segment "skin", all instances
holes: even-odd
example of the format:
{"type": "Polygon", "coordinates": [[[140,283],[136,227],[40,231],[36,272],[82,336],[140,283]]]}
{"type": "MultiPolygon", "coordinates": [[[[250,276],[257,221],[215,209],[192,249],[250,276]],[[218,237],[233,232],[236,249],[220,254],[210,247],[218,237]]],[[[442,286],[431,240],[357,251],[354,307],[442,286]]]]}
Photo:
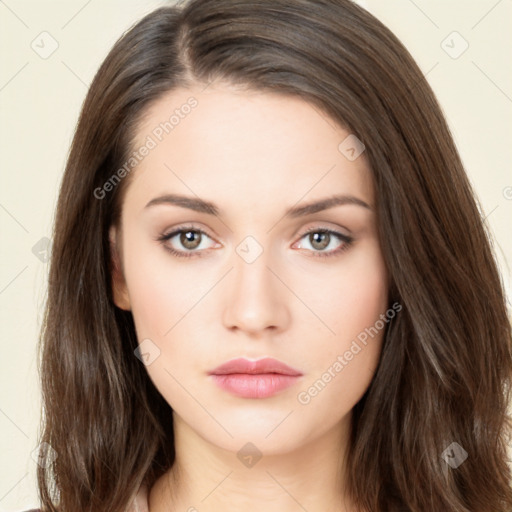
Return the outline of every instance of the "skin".
{"type": "Polygon", "coordinates": [[[132,311],[139,341],[149,338],[161,354],[146,367],[150,378],[173,410],[176,457],[174,466],[149,491],[149,512],[188,511],[319,512],[356,511],[344,490],[344,463],[352,409],[370,385],[381,354],[383,329],[307,404],[298,402],[298,395],[319,379],[365,328],[372,326],[387,309],[388,277],[377,235],[372,177],[364,154],[351,162],[337,148],[350,133],[302,99],[268,93],[243,91],[221,82],[209,86],[175,90],[156,100],[140,125],[134,147],[139,147],[155,127],[192,95],[199,103],[135,168],[123,202],[120,228],[110,230],[117,270],[113,276],[114,299],[119,308],[132,311]],[[241,398],[217,387],[206,373],[225,361],[242,356],[252,359],[271,356],[304,373],[293,386],[264,399],[241,398]],[[328,197],[334,194],[353,195],[370,205],[370,209],[353,204],[341,205],[300,218],[284,217],[285,209],[328,197]],[[145,207],[150,200],[171,192],[212,201],[222,210],[217,217],[169,204],[145,207]],[[333,234],[325,250],[332,257],[314,257],[323,251],[305,231],[311,227],[335,230],[355,240],[336,256],[333,252],[346,244],[333,234]],[[165,243],[155,240],[185,222],[205,232],[194,250],[180,243],[179,234],[165,243]],[[236,251],[246,236],[252,236],[264,251],[250,264],[236,251]],[[236,455],[250,441],[263,457],[249,468],[236,455]],[[164,244],[182,252],[201,251],[203,257],[179,258],[168,253],[164,244]]]}

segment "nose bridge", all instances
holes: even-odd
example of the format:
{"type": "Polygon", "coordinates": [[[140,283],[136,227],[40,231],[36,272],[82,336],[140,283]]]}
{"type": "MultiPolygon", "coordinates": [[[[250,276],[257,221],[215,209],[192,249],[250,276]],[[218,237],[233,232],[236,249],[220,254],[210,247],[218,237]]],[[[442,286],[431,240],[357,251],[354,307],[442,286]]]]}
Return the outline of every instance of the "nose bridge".
{"type": "Polygon", "coordinates": [[[236,246],[235,251],[234,265],[235,267],[236,293],[240,294],[250,293],[251,295],[258,294],[268,294],[274,283],[271,282],[272,273],[268,269],[271,265],[271,251],[268,244],[268,238],[262,239],[261,235],[256,236],[252,235],[248,235],[236,246]]]}
{"type": "Polygon", "coordinates": [[[282,326],[285,316],[286,306],[283,302],[284,298],[279,287],[279,281],[273,274],[268,267],[272,268],[272,252],[267,245],[268,237],[261,241],[261,235],[258,240],[255,236],[248,235],[235,248],[234,260],[233,285],[230,289],[225,320],[232,326],[237,326],[243,330],[249,330],[254,331],[264,329],[269,326],[276,327],[282,326]]]}

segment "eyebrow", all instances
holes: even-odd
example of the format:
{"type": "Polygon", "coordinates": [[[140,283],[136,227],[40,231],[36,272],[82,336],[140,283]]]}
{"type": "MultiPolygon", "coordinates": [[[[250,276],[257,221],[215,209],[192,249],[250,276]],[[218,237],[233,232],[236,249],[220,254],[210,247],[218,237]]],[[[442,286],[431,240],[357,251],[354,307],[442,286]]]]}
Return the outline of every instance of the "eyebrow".
{"type": "MultiPolygon", "coordinates": [[[[372,208],[366,202],[352,195],[335,195],[333,196],[318,200],[299,206],[292,207],[286,210],[285,215],[295,218],[313,214],[320,211],[343,205],[356,205],[372,211],[372,208]]],[[[154,198],[146,204],[145,208],[160,205],[173,205],[216,216],[220,214],[220,209],[212,202],[198,198],[174,194],[168,194],[154,198]]]]}

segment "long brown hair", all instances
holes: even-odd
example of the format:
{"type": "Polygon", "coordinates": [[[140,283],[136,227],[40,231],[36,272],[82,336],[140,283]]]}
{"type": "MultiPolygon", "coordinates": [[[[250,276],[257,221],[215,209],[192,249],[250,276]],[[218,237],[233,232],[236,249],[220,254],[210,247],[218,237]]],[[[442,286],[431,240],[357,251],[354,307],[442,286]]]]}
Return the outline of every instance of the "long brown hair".
{"type": "Polygon", "coordinates": [[[512,375],[512,338],[500,276],[480,210],[439,105],[418,66],[398,39],[372,15],[348,0],[192,0],[181,7],[161,7],[146,16],[119,39],[99,69],[84,102],[62,182],[55,220],[47,302],[39,349],[43,401],[41,442],[48,443],[57,456],[38,468],[38,482],[43,511],[123,512],[141,483],[151,486],[175,461],[171,408],[157,391],[140,361],[133,355],[137,344],[132,314],[115,307],[112,297],[109,227],[118,222],[123,195],[131,175],[101,198],[95,192],[128,160],[139,121],[153,101],[175,88],[221,80],[252,90],[283,93],[304,99],[354,134],[364,143],[376,190],[378,228],[384,258],[391,277],[390,304],[397,300],[404,308],[387,329],[377,372],[368,390],[354,408],[352,435],[348,456],[348,490],[363,511],[511,512],[512,508],[511,473],[506,459],[512,424],[507,413],[512,375]],[[442,455],[454,442],[465,450],[468,459],[454,469],[442,455]]]}

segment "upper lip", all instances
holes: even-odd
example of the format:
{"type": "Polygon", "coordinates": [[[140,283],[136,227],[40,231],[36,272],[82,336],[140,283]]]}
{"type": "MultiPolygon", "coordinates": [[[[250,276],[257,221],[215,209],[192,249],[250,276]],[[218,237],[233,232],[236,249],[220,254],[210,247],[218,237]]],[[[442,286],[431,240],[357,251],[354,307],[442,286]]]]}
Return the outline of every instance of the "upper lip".
{"type": "Polygon", "coordinates": [[[238,358],[230,360],[223,364],[217,367],[209,373],[218,375],[239,373],[240,374],[256,374],[277,373],[285,375],[297,376],[302,375],[302,373],[276,359],[269,357],[253,361],[245,358],[238,358]]]}

